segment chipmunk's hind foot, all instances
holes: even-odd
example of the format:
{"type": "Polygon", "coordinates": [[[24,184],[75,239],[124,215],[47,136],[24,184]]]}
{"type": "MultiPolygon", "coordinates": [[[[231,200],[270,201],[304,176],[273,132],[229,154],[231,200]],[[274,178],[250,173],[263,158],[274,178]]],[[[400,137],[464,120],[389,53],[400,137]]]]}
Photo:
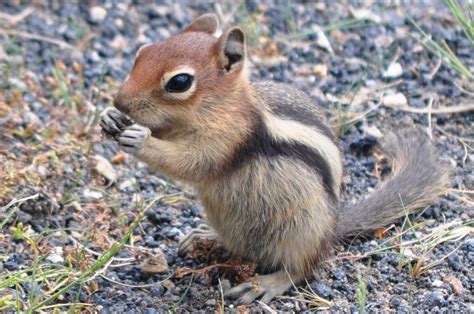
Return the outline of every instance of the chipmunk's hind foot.
{"type": "Polygon", "coordinates": [[[187,254],[192,252],[194,248],[194,243],[193,245],[194,240],[217,240],[217,235],[215,231],[210,227],[206,224],[202,224],[193,229],[181,239],[178,248],[178,253],[183,256],[187,254]]]}
{"type": "Polygon", "coordinates": [[[277,296],[284,294],[292,285],[292,281],[295,282],[299,281],[300,277],[294,277],[286,272],[284,271],[279,271],[271,274],[253,277],[248,281],[231,288],[225,292],[225,297],[238,298],[238,304],[248,304],[254,301],[261,296],[261,302],[268,303],[277,296]]]}

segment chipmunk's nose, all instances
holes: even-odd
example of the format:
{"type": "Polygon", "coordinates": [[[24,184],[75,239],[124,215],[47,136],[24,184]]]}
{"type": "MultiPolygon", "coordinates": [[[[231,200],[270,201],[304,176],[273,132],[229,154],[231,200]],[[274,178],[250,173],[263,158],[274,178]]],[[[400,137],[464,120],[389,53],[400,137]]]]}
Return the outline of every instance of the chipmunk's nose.
{"type": "Polygon", "coordinates": [[[130,110],[126,104],[123,95],[121,95],[120,93],[116,95],[114,99],[114,106],[120,111],[125,114],[128,114],[130,110]]]}

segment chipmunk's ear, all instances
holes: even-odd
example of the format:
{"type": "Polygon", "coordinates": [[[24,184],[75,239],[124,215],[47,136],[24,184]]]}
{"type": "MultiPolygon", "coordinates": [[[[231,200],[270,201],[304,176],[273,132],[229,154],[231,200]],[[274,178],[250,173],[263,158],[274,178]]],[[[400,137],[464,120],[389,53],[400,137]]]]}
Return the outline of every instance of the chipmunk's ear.
{"type": "Polygon", "coordinates": [[[222,34],[218,40],[217,46],[218,50],[219,57],[222,64],[226,71],[230,72],[243,67],[244,62],[245,58],[245,37],[243,32],[239,27],[234,27],[229,29],[222,34]]]}
{"type": "Polygon", "coordinates": [[[185,32],[202,32],[206,33],[211,34],[215,33],[219,26],[219,22],[217,16],[214,14],[204,14],[195,19],[194,21],[183,30],[183,34],[185,32]]]}

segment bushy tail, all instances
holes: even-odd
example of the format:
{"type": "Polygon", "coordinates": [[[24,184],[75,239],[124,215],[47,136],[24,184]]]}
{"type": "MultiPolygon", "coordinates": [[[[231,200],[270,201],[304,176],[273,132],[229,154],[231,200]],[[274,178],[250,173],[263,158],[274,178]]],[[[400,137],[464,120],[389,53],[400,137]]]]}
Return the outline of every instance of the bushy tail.
{"type": "Polygon", "coordinates": [[[382,227],[403,216],[408,212],[410,213],[429,205],[439,196],[446,191],[447,184],[449,180],[451,169],[447,164],[441,161],[437,151],[427,138],[421,136],[407,136],[390,133],[385,136],[381,145],[381,149],[391,162],[392,173],[371,195],[355,204],[341,209],[336,227],[336,233],[338,237],[356,235],[382,227]]]}

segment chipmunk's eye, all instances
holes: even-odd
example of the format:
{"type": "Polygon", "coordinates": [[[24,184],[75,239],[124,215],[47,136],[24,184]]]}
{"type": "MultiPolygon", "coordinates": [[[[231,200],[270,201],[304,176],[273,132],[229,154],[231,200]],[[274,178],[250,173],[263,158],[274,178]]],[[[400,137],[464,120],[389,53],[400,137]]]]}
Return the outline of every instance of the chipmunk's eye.
{"type": "Polygon", "coordinates": [[[171,93],[179,93],[187,91],[191,86],[193,82],[193,76],[189,74],[185,73],[181,73],[174,76],[168,81],[165,87],[165,90],[171,93]]]}

